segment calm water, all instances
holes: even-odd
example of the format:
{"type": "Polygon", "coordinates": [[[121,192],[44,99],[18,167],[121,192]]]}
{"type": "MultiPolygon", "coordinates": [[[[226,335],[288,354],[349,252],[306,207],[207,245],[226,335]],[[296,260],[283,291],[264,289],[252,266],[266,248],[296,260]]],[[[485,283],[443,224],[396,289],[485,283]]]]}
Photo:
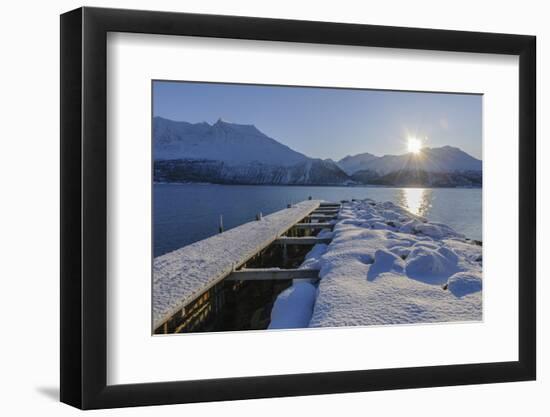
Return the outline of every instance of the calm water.
{"type": "Polygon", "coordinates": [[[158,256],[218,233],[219,216],[223,214],[223,222],[226,230],[255,219],[256,214],[260,212],[264,215],[286,208],[287,204],[302,201],[309,197],[331,201],[356,198],[371,198],[378,201],[391,201],[407,208],[413,213],[424,216],[431,220],[445,223],[472,239],[482,240],[482,189],[441,189],[366,187],[281,186],[215,185],[211,184],[154,184],[154,256],[158,256]]]}

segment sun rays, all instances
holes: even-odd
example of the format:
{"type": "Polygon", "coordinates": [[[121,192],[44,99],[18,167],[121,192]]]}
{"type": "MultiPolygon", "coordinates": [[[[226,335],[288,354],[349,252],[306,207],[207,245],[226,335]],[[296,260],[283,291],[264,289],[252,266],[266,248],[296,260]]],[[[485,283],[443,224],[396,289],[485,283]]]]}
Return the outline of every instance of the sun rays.
{"type": "Polygon", "coordinates": [[[415,137],[408,137],[407,142],[407,147],[409,152],[415,154],[419,154],[422,148],[422,141],[419,139],[415,137]]]}

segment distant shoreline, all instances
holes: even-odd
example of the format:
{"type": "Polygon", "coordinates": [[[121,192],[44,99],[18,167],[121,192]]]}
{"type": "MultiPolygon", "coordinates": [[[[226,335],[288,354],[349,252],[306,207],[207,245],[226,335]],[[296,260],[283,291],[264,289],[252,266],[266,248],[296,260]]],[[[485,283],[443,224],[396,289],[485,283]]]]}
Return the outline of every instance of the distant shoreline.
{"type": "Polygon", "coordinates": [[[350,188],[409,188],[414,189],[418,188],[427,189],[482,189],[482,186],[457,186],[453,187],[449,186],[437,186],[415,185],[388,185],[366,184],[355,184],[351,185],[337,184],[261,184],[239,183],[224,183],[202,182],[165,182],[153,181],[153,185],[212,185],[235,186],[254,186],[261,187],[268,186],[275,187],[273,186],[292,187],[327,187],[350,188]]]}

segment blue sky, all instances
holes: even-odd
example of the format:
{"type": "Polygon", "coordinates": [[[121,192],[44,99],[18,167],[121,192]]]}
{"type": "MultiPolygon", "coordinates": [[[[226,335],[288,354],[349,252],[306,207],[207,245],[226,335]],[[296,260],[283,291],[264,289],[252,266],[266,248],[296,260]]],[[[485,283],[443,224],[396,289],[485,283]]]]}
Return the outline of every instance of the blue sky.
{"type": "Polygon", "coordinates": [[[396,91],[362,90],[222,84],[155,81],[153,85],[153,114],[178,121],[214,123],[219,117],[232,123],[253,124],[265,134],[311,157],[339,159],[347,155],[368,152],[378,155],[407,153],[407,137],[416,137],[422,140],[424,146],[435,147],[449,145],[458,147],[475,157],[481,159],[482,151],[482,95],[404,92],[396,91]]]}

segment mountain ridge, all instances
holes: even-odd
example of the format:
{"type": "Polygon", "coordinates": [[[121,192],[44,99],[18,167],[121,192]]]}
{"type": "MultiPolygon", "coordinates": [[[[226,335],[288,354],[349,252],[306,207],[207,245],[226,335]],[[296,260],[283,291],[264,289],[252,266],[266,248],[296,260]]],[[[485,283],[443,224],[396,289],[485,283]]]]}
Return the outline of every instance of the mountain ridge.
{"type": "Polygon", "coordinates": [[[378,158],[377,156],[367,152],[363,152],[365,153],[361,153],[353,155],[348,155],[336,162],[339,167],[345,171],[348,175],[352,175],[356,171],[360,170],[363,164],[372,160],[378,158]]]}
{"type": "Polygon", "coordinates": [[[154,154],[154,160],[181,159],[205,159],[222,160],[229,164],[236,164],[253,161],[286,165],[292,165],[299,162],[303,162],[309,158],[274,139],[264,134],[253,125],[236,124],[225,122],[220,119],[215,123],[211,125],[205,122],[194,124],[182,121],[176,121],[156,116],[153,120],[154,154]]]}
{"type": "Polygon", "coordinates": [[[182,181],[193,181],[235,184],[281,184],[304,185],[344,185],[351,181],[347,174],[340,169],[334,162],[309,157],[288,147],[263,133],[253,125],[244,125],[226,122],[220,119],[214,124],[203,123],[191,124],[187,122],[177,122],[156,116],[153,120],[153,154],[155,162],[154,180],[173,182],[182,181]]]}
{"type": "Polygon", "coordinates": [[[385,175],[392,172],[398,171],[417,170],[431,172],[482,171],[482,161],[475,158],[458,148],[453,146],[445,145],[445,146],[434,148],[424,147],[416,154],[411,152],[399,155],[393,155],[389,154],[378,157],[371,154],[367,154],[363,153],[341,159],[336,163],[341,167],[347,167],[346,172],[350,175],[362,170],[367,170],[375,172],[380,175],[385,175]],[[364,159],[363,155],[369,155],[364,159]],[[351,165],[349,161],[354,161],[351,165]]]}
{"type": "Polygon", "coordinates": [[[424,148],[417,154],[410,154],[377,156],[366,152],[347,156],[339,160],[313,158],[296,151],[261,132],[255,125],[231,123],[218,119],[213,125],[206,122],[193,123],[172,120],[157,116],[153,118],[153,141],[154,179],[158,182],[210,182],[228,184],[338,185],[361,185],[365,184],[394,185],[413,182],[418,185],[443,186],[481,186],[482,162],[458,148],[449,145],[437,148],[424,148]]]}

